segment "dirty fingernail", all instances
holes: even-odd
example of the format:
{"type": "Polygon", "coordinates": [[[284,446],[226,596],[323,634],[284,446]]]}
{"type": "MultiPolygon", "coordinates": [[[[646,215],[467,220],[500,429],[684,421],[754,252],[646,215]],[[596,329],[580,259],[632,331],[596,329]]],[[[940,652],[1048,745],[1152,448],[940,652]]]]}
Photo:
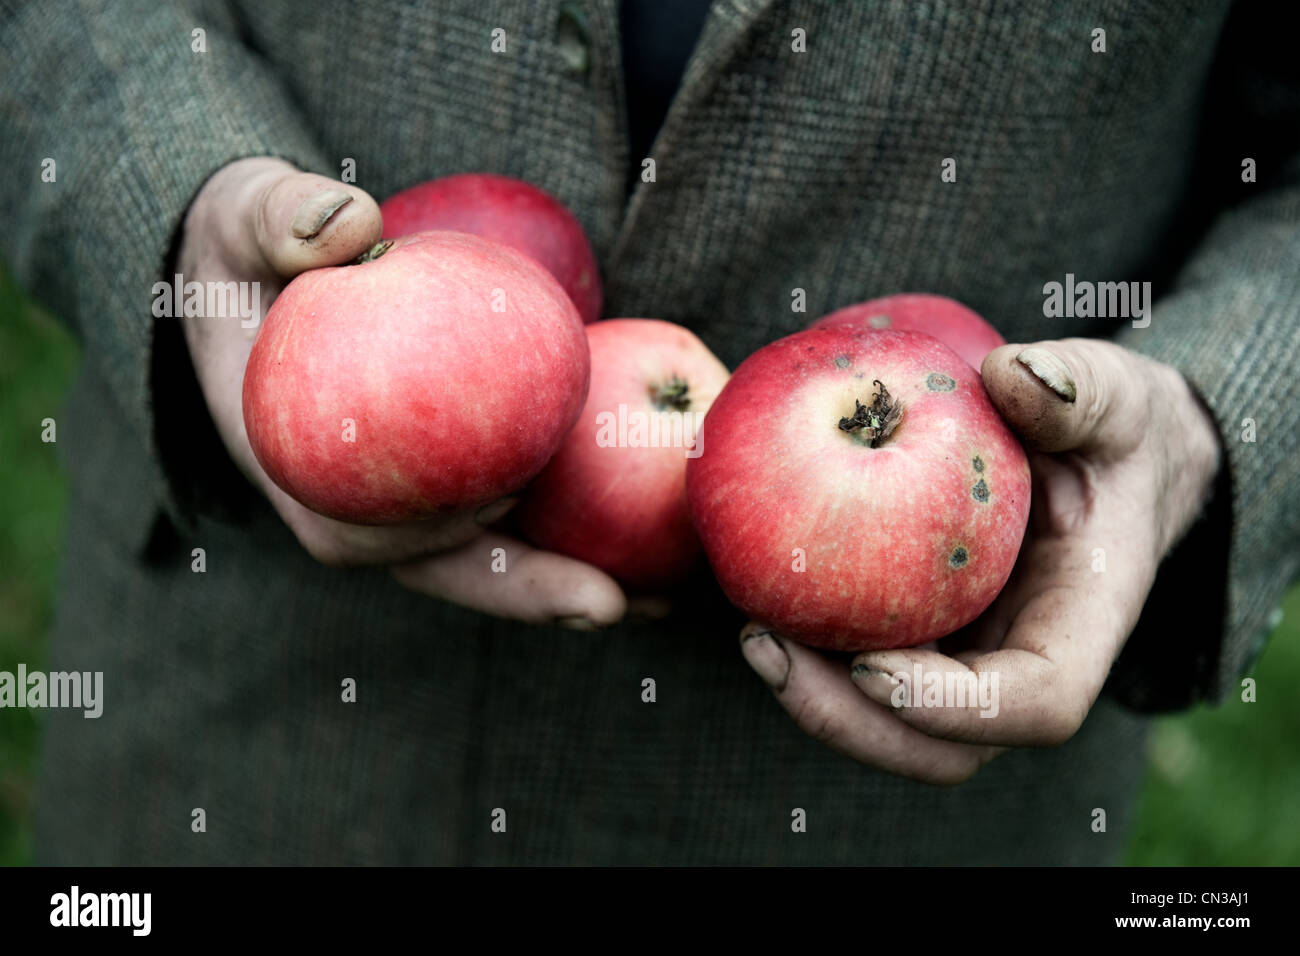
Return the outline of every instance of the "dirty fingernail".
{"type": "Polygon", "coordinates": [[[851,676],[857,686],[872,700],[883,705],[892,705],[894,692],[901,682],[898,678],[886,671],[863,663],[855,663],[851,669],[851,676]]]}
{"type": "Polygon", "coordinates": [[[1063,400],[1072,403],[1076,400],[1077,394],[1075,383],[1065,363],[1057,356],[1045,348],[1030,346],[1021,351],[1015,359],[1024,366],[1063,400]]]}
{"type": "Polygon", "coordinates": [[[504,498],[483,506],[476,513],[475,520],[478,525],[485,527],[489,526],[504,517],[518,502],[519,498],[504,498]]]}
{"type": "Polygon", "coordinates": [[[350,193],[340,190],[327,190],[309,197],[301,204],[296,213],[291,226],[292,233],[296,238],[307,239],[315,237],[338,210],[352,201],[353,197],[350,193]]]}
{"type": "Polygon", "coordinates": [[[772,634],[765,632],[752,632],[742,639],[742,652],[749,664],[768,685],[779,692],[784,690],[789,676],[791,664],[788,654],[772,634]]]}
{"type": "Polygon", "coordinates": [[[668,599],[647,597],[629,598],[625,619],[629,621],[636,621],[640,622],[661,620],[672,613],[673,605],[668,599]]]}

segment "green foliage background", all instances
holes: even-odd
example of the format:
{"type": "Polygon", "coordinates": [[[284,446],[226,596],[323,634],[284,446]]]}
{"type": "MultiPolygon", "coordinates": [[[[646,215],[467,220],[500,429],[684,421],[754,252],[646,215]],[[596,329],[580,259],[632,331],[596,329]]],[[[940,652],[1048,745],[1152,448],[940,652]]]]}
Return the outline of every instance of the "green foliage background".
{"type": "MultiPolygon", "coordinates": [[[[1126,862],[1135,865],[1300,865],[1300,693],[1300,587],[1286,596],[1283,621],[1252,675],[1258,682],[1258,702],[1247,704],[1236,701],[1159,720],[1151,743],[1150,762],[1126,862]]],[[[31,669],[44,669],[44,640],[49,628],[67,484],[55,457],[55,446],[40,442],[41,419],[57,417],[77,363],[77,348],[63,328],[33,306],[0,273],[0,670],[13,671],[20,660],[31,669]]],[[[30,826],[41,711],[0,708],[0,866],[30,863],[32,847],[30,826]]]]}

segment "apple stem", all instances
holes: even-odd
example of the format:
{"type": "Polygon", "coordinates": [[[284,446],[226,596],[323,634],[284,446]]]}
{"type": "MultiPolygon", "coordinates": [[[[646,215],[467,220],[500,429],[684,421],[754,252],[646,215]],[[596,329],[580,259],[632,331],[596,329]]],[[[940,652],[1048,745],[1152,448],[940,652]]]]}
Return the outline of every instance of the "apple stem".
{"type": "Polygon", "coordinates": [[[354,264],[364,264],[376,260],[387,252],[394,244],[393,240],[384,240],[377,243],[356,259],[354,264]]]}
{"type": "Polygon", "coordinates": [[[838,426],[841,430],[852,433],[861,429],[867,429],[871,434],[869,446],[877,449],[893,432],[901,420],[903,408],[902,403],[890,395],[882,382],[875,379],[872,384],[880,389],[873,399],[872,403],[868,406],[855,399],[855,411],[852,417],[841,418],[838,426]]]}
{"type": "Polygon", "coordinates": [[[687,382],[675,375],[666,383],[650,387],[650,397],[658,409],[664,410],[687,411],[690,407],[690,398],[688,394],[689,387],[687,382]]]}

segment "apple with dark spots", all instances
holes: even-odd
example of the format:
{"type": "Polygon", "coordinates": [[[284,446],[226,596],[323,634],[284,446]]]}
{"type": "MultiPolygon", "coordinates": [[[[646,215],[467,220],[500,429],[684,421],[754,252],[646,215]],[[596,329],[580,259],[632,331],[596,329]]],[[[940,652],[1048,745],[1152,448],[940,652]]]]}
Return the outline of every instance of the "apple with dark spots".
{"type": "Polygon", "coordinates": [[[851,324],[810,329],[771,343],[743,361],[715,402],[702,428],[703,455],[687,464],[687,489],[691,514],[716,577],[730,600],[752,618],[809,645],[840,651],[912,647],[951,633],[975,619],[996,598],[1012,571],[1026,527],[1030,503],[1030,473],[1024,450],[991,403],[978,373],[953,351],[929,335],[851,324]]]}
{"type": "Polygon", "coordinates": [[[243,381],[243,414],[248,437],[257,460],[277,485],[309,509],[338,520],[371,525],[414,521],[483,505],[524,487],[544,466],[569,433],[586,398],[590,358],[580,316],[555,279],[534,260],[500,243],[458,232],[428,232],[378,244],[357,264],[313,270],[297,276],[274,301],[253,345],[243,381]]]}
{"type": "Polygon", "coordinates": [[[977,371],[989,352],[1007,342],[987,321],[962,303],[943,296],[919,293],[892,295],[845,307],[817,320],[811,328],[863,323],[872,328],[922,332],[932,336],[951,348],[977,371]]]}
{"type": "Polygon", "coordinates": [[[692,332],[678,325],[654,319],[627,318],[606,320],[586,326],[592,365],[590,392],[578,422],[558,452],[530,487],[514,514],[524,537],[542,547],[580,559],[605,570],[632,591],[665,589],[687,574],[699,558],[701,548],[688,514],[685,486],[687,461],[704,450],[696,441],[697,428],[728,377],[728,370],[692,332]]]}
{"type": "Polygon", "coordinates": [[[592,248],[578,220],[558,199],[528,182],[501,175],[485,173],[463,173],[424,182],[389,197],[380,207],[383,220],[383,238],[392,238],[427,230],[449,230],[475,234],[506,244],[534,258],[552,273],[576,306],[585,323],[599,319],[602,302],[602,290],[598,265],[592,248]]]}

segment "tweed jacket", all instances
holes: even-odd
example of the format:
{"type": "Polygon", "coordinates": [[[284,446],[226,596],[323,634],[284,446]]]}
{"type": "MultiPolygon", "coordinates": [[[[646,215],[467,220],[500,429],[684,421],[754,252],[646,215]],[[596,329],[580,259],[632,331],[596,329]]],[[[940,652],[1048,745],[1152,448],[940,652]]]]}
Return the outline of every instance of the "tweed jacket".
{"type": "Polygon", "coordinates": [[[993,0],[717,0],[651,153],[655,175],[625,195],[628,154],[616,0],[213,2],[52,0],[3,5],[1,251],[22,284],[79,333],[85,362],[57,434],[73,483],[50,668],[105,671],[104,716],[50,712],[38,796],[38,851],[45,862],[538,862],[542,863],[1101,862],[1117,859],[1141,765],[1146,713],[1225,697],[1259,652],[1274,608],[1300,562],[1300,329],[1300,85],[1267,6],[1176,0],[1010,3],[993,0]],[[333,177],[349,169],[377,199],[427,178],[474,169],[522,177],[554,193],[578,215],[603,265],[608,315],[652,315],[691,326],[728,365],[829,310],[891,291],[932,291],[968,302],[1012,341],[1101,335],[1180,369],[1219,424],[1226,462],[1215,503],[1168,562],[1102,698],[1074,739],[1058,749],[1007,753],[957,789],[933,789],[856,765],[800,733],[745,665],[735,645],[739,616],[704,582],[668,624],[628,624],[595,636],[505,623],[406,593],[382,571],[318,567],[230,467],[203,407],[174,322],[150,316],[151,287],[167,273],[182,214],[206,179],[224,163],[269,154],[333,177]],[[1044,285],[1076,280],[1153,282],[1151,321],[1044,314],[1044,285]],[[357,680],[357,702],[340,702],[340,681],[357,680]],[[657,680],[658,702],[641,701],[642,678],[657,680]],[[792,809],[808,812],[808,832],[791,832],[792,809]],[[191,571],[192,548],[206,549],[206,572],[191,571]],[[507,832],[491,829],[495,809],[507,811],[507,832]]]}

